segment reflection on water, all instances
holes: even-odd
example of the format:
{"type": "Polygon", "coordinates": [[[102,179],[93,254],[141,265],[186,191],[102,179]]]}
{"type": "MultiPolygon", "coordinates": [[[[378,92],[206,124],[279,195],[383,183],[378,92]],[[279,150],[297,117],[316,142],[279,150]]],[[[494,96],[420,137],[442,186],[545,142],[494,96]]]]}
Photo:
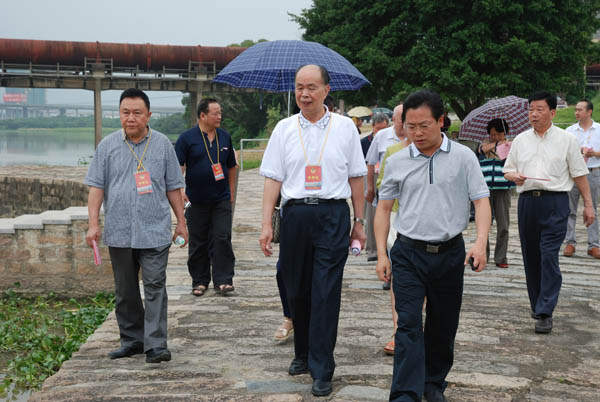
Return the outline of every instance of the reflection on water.
{"type": "Polygon", "coordinates": [[[76,166],[82,161],[89,161],[94,152],[94,139],[93,132],[90,134],[89,139],[81,138],[82,136],[78,134],[73,136],[65,135],[61,136],[56,134],[36,133],[4,132],[0,131],[0,166],[13,165],[57,165],[76,166]]]}
{"type": "MultiPolygon", "coordinates": [[[[0,394],[0,400],[4,401],[19,402],[24,402],[28,401],[30,397],[34,390],[29,390],[15,389],[14,384],[10,384],[7,389],[4,389],[0,394]]],[[[5,375],[0,373],[0,382],[4,380],[5,375]]]]}

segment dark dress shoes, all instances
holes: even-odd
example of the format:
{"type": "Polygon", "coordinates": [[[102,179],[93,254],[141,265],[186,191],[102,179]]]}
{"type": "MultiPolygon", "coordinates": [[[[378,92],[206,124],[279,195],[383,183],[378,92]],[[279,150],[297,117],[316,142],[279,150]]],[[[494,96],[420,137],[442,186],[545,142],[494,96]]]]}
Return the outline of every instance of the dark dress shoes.
{"type": "Polygon", "coordinates": [[[311,391],[314,396],[326,396],[332,393],[332,385],[331,381],[322,380],[318,379],[314,379],[311,391]]]}
{"type": "Polygon", "coordinates": [[[536,321],[535,328],[535,333],[546,334],[550,333],[552,329],[552,317],[548,316],[542,316],[536,321]]]}
{"type": "Polygon", "coordinates": [[[309,371],[308,366],[308,362],[304,359],[294,358],[291,363],[288,370],[288,373],[293,376],[308,373],[309,371]]]}
{"type": "Polygon", "coordinates": [[[171,355],[170,350],[166,349],[155,348],[150,350],[146,353],[146,363],[159,363],[163,361],[167,362],[171,360],[171,355]]]}
{"type": "Polygon", "coordinates": [[[448,402],[444,395],[442,391],[438,390],[431,390],[429,391],[425,391],[424,396],[426,401],[429,402],[448,402]]]}
{"type": "Polygon", "coordinates": [[[108,353],[109,359],[117,359],[132,356],[136,354],[143,354],[143,344],[139,343],[133,343],[135,344],[121,346],[120,348],[115,350],[108,353]]]}

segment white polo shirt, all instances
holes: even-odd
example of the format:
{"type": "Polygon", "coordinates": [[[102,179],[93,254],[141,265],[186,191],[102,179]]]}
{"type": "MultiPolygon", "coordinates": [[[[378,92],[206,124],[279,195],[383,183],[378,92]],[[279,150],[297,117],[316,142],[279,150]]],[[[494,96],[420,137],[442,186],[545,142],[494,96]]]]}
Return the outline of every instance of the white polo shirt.
{"type": "Polygon", "coordinates": [[[375,136],[370,146],[365,158],[366,164],[374,166],[382,162],[387,149],[390,146],[400,142],[401,141],[395,133],[394,126],[390,126],[390,127],[380,130],[375,136]]]}
{"type": "Polygon", "coordinates": [[[351,197],[351,190],[348,180],[349,178],[366,176],[367,171],[363,157],[360,139],[353,121],[349,118],[327,111],[323,118],[314,124],[305,119],[300,113],[279,121],[272,133],[265,151],[259,172],[263,176],[281,182],[282,205],[288,200],[309,197],[328,199],[346,199],[351,197]],[[305,190],[305,175],[306,159],[307,157],[310,165],[318,164],[321,152],[323,153],[320,164],[322,171],[321,190],[305,190]],[[306,151],[306,158],[303,149],[302,142],[306,151]]]}
{"type": "MultiPolygon", "coordinates": [[[[583,129],[579,123],[577,123],[567,128],[566,131],[575,135],[578,140],[580,148],[583,147],[592,148],[596,152],[600,151],[600,124],[592,121],[592,125],[586,130],[583,129]]],[[[600,167],[600,157],[590,157],[587,161],[587,166],[589,169],[600,167]]]]}
{"type": "Polygon", "coordinates": [[[528,179],[520,186],[516,186],[516,191],[520,193],[532,190],[540,190],[566,192],[572,189],[574,182],[572,178],[586,175],[589,173],[582,155],[577,138],[572,134],[553,125],[541,136],[536,133],[533,128],[527,130],[518,135],[514,140],[504,166],[503,173],[517,172],[528,177],[550,179],[547,181],[528,179]]]}

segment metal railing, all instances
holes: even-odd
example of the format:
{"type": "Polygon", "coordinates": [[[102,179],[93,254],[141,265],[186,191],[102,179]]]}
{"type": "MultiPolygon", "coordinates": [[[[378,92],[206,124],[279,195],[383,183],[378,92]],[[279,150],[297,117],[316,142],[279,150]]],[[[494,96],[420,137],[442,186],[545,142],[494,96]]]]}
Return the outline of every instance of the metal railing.
{"type": "Polygon", "coordinates": [[[255,139],[241,139],[240,142],[240,161],[241,169],[239,170],[243,171],[244,167],[244,152],[257,153],[264,152],[264,149],[248,149],[244,150],[244,143],[253,142],[262,142],[270,140],[266,138],[262,138],[258,139],[259,138],[255,139]]]}

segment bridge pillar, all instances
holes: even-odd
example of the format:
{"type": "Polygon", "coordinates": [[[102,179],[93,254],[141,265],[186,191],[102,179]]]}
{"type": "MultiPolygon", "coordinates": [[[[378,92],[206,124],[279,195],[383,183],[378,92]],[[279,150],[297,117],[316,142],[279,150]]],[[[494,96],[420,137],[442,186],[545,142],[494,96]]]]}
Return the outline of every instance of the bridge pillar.
{"type": "Polygon", "coordinates": [[[102,138],[102,115],[101,92],[101,79],[95,79],[94,98],[94,113],[95,133],[94,137],[95,143],[95,150],[102,138]]]}
{"type": "Polygon", "coordinates": [[[195,82],[190,91],[190,105],[189,103],[190,111],[190,127],[196,126],[198,120],[197,115],[197,111],[198,105],[202,97],[202,93],[199,82],[195,82]]]}

